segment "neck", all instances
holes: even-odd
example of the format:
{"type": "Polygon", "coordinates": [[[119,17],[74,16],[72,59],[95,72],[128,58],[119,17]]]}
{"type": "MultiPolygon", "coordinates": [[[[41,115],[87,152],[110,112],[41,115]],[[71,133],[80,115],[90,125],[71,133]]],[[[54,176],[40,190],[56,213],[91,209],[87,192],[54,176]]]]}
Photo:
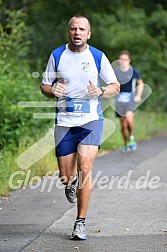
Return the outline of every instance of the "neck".
{"type": "Polygon", "coordinates": [[[68,46],[69,49],[74,52],[82,52],[86,50],[87,46],[87,44],[82,45],[78,46],[73,45],[75,44],[69,43],[68,46]]]}

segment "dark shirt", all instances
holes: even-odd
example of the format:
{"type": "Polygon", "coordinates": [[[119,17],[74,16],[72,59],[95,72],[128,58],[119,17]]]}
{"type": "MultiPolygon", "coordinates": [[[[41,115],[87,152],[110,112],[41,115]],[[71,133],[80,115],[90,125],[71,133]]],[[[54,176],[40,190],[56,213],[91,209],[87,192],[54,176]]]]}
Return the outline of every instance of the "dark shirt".
{"type": "Polygon", "coordinates": [[[142,79],[141,78],[138,72],[135,68],[131,67],[130,68],[128,71],[124,72],[120,70],[120,68],[113,69],[115,70],[114,71],[118,80],[118,81],[121,85],[120,88],[120,92],[132,92],[135,88],[136,84],[136,80],[142,79]]]}

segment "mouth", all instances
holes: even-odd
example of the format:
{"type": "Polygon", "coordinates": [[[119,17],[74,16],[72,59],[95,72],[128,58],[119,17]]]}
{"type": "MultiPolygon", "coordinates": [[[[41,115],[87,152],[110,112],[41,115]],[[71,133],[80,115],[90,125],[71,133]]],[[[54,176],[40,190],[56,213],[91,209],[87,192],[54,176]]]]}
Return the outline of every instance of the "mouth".
{"type": "Polygon", "coordinates": [[[74,37],[73,41],[76,43],[78,43],[82,40],[80,38],[76,37],[74,37]]]}

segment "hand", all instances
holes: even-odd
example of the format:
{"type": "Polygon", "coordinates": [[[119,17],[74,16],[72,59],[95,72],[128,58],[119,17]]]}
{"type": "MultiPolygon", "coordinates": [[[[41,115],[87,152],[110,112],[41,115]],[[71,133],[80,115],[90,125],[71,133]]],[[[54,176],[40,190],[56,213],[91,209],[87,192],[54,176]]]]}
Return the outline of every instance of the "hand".
{"type": "Polygon", "coordinates": [[[52,87],[52,92],[55,96],[60,98],[61,97],[65,94],[66,88],[65,86],[66,82],[65,80],[60,83],[57,83],[55,87],[52,87]]]}
{"type": "Polygon", "coordinates": [[[88,92],[92,95],[91,96],[97,97],[101,95],[102,93],[101,89],[97,87],[90,81],[89,82],[90,85],[86,88],[88,88],[88,92]]]}
{"type": "Polygon", "coordinates": [[[141,102],[141,96],[140,95],[137,95],[134,97],[134,101],[137,103],[141,102]]]}

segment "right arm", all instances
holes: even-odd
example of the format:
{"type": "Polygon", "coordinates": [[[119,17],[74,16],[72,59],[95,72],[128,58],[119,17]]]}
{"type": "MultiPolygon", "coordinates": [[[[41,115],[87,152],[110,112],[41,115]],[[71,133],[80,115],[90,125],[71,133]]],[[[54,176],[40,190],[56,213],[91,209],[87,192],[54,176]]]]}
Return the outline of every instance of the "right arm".
{"type": "Polygon", "coordinates": [[[55,96],[52,91],[52,86],[48,84],[43,84],[43,82],[40,86],[41,91],[43,95],[47,96],[49,98],[55,98],[55,96]]]}
{"type": "Polygon", "coordinates": [[[53,57],[51,53],[46,69],[43,76],[42,83],[40,86],[41,91],[43,95],[47,96],[48,98],[52,98],[59,97],[63,96],[65,92],[65,81],[60,82],[62,83],[57,83],[56,86],[53,87],[52,85],[55,81],[57,76],[56,77],[55,66],[55,62],[53,57]]]}
{"type": "Polygon", "coordinates": [[[43,95],[47,96],[49,98],[62,97],[65,93],[65,82],[61,82],[63,83],[59,83],[54,87],[52,87],[52,86],[48,84],[43,84],[43,82],[40,86],[41,91],[43,95]]]}

